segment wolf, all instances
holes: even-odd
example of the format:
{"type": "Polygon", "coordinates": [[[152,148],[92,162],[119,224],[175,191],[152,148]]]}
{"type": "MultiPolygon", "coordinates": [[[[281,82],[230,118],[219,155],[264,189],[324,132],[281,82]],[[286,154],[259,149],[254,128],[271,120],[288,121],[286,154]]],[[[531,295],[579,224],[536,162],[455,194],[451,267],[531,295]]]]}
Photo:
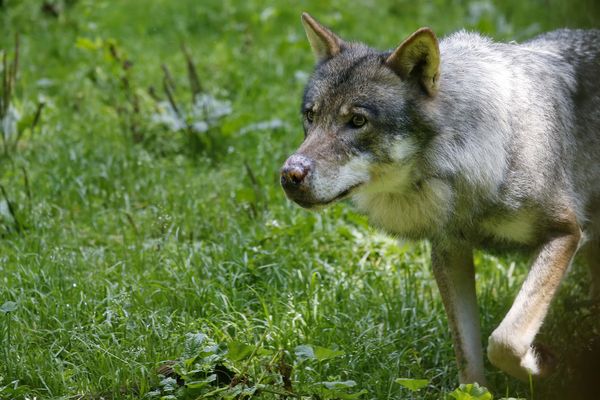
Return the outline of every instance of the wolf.
{"type": "Polygon", "coordinates": [[[460,31],[439,41],[431,28],[420,28],[391,51],[379,51],[360,43],[345,41],[305,12],[301,19],[317,62],[302,99],[304,140],[296,152],[286,160],[279,176],[287,197],[306,209],[318,209],[347,197],[377,227],[399,238],[430,240],[432,269],[448,317],[459,373],[459,381],[485,383],[482,346],[474,276],[473,249],[521,249],[533,254],[531,269],[506,316],[488,339],[487,356],[493,365],[522,380],[547,374],[552,368],[552,353],[533,342],[554,296],[576,252],[582,252],[589,265],[592,295],[600,299],[600,74],[600,30],[556,30],[520,44],[495,42],[478,34],[460,31]]]}

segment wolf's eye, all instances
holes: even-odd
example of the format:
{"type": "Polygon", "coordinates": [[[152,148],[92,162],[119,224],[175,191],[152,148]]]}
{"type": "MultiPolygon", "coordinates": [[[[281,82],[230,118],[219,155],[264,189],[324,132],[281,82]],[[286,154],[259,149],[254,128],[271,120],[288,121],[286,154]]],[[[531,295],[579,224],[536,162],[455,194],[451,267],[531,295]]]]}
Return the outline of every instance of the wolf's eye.
{"type": "Polygon", "coordinates": [[[314,118],[315,114],[313,110],[307,110],[305,114],[307,120],[312,123],[314,120],[314,118]]]}
{"type": "Polygon", "coordinates": [[[367,120],[363,115],[356,114],[352,116],[351,123],[352,127],[357,128],[364,126],[366,124],[367,120]]]}

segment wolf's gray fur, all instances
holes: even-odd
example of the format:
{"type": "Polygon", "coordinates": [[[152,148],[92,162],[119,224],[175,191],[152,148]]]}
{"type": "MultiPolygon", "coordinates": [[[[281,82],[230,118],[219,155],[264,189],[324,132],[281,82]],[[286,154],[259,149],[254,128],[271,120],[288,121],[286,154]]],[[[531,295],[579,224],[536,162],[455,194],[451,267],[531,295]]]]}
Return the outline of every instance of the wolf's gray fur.
{"type": "Polygon", "coordinates": [[[394,52],[380,52],[362,44],[345,42],[306,14],[302,18],[318,62],[303,97],[305,141],[282,169],[282,183],[289,197],[306,208],[315,208],[349,196],[360,210],[368,214],[373,224],[392,234],[411,239],[428,238],[432,243],[432,263],[454,336],[461,381],[484,381],[473,277],[472,248],[518,247],[531,250],[536,256],[532,269],[507,317],[489,339],[488,354],[493,364],[520,378],[544,373],[549,367],[548,358],[532,344],[559,283],[577,248],[587,243],[594,290],[600,289],[600,244],[600,30],[561,30],[548,33],[522,44],[496,43],[475,33],[458,32],[438,42],[430,31],[415,33],[394,52]]]}

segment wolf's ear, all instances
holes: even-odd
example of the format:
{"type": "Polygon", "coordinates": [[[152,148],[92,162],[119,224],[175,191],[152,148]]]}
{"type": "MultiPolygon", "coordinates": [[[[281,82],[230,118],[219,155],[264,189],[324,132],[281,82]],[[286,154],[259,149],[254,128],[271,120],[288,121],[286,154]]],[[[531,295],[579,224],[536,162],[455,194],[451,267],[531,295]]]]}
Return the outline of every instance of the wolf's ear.
{"type": "Polygon", "coordinates": [[[390,68],[403,79],[415,78],[419,81],[430,96],[436,95],[438,86],[438,80],[440,72],[440,55],[438,42],[435,35],[431,29],[427,28],[420,28],[400,44],[386,60],[386,65],[390,68]]]}
{"type": "Polygon", "coordinates": [[[304,12],[301,17],[303,25],[313,52],[319,61],[332,57],[340,53],[343,41],[336,35],[328,29],[319,23],[311,16],[308,13],[304,12]]]}

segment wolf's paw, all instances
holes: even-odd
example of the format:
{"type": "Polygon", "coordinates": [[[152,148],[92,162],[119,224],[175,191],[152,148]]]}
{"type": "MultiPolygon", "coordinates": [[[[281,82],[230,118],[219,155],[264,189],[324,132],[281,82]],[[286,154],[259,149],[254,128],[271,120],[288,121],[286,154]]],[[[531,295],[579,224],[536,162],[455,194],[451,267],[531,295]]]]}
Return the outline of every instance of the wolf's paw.
{"type": "Polygon", "coordinates": [[[538,343],[531,346],[528,350],[526,354],[521,360],[520,364],[527,372],[528,370],[527,380],[530,374],[534,377],[543,377],[549,375],[556,367],[557,363],[557,359],[555,355],[549,347],[538,343]]]}
{"type": "Polygon", "coordinates": [[[506,336],[499,338],[493,334],[489,340],[487,351],[488,357],[491,363],[500,369],[513,376],[523,381],[527,381],[532,377],[534,378],[546,376],[553,370],[556,364],[556,358],[552,352],[544,345],[529,345],[508,340],[506,336]]]}

